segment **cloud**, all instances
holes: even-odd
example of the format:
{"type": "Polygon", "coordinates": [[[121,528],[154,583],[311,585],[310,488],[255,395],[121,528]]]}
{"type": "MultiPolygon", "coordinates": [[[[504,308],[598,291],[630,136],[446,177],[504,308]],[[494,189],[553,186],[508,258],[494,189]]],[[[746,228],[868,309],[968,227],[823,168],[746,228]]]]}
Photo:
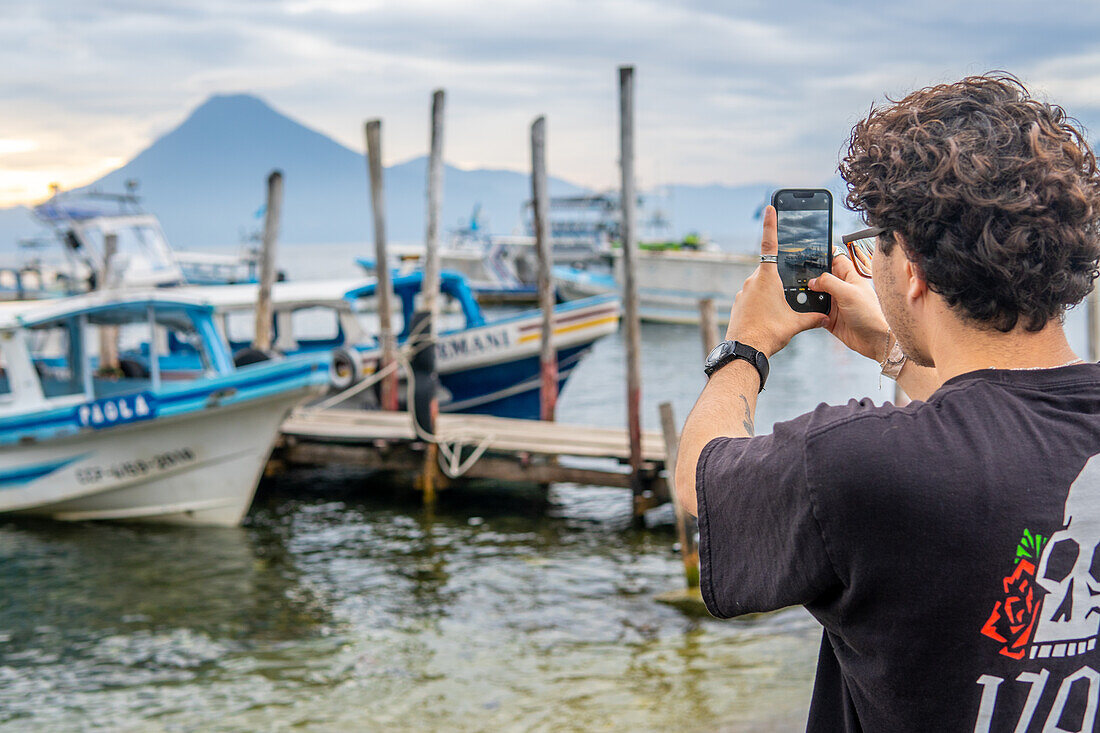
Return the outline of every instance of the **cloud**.
{"type": "Polygon", "coordinates": [[[6,103],[0,138],[34,141],[34,152],[0,158],[6,180],[20,172],[38,182],[47,170],[69,184],[110,161],[132,156],[213,92],[251,91],[349,146],[362,149],[362,120],[375,115],[384,118],[388,162],[425,152],[430,91],[441,86],[448,90],[446,149],[448,158],[463,166],[526,168],[528,124],[539,113],[549,116],[549,165],[554,173],[598,188],[616,183],[616,65],[633,62],[637,69],[638,171],[642,183],[788,181],[794,185],[817,184],[832,177],[847,131],[874,101],[924,85],[997,68],[1012,70],[1087,122],[1099,118],[1100,5],[1076,4],[1072,16],[1029,1],[888,3],[865,0],[801,3],[644,0],[491,0],[475,3],[441,0],[217,0],[116,1],[91,4],[78,0],[46,0],[5,6],[5,22],[0,29],[0,98],[6,103]]]}

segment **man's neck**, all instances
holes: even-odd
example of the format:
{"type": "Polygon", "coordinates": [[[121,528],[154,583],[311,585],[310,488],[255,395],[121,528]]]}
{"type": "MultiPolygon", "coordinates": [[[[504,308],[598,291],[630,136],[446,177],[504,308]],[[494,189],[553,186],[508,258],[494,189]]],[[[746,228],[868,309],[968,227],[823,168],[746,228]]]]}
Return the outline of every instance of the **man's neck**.
{"type": "Polygon", "coordinates": [[[1054,319],[1039,332],[1028,332],[1021,326],[1008,333],[992,330],[979,330],[952,318],[950,322],[937,329],[930,345],[938,376],[944,381],[961,374],[983,369],[1035,369],[1059,367],[1078,360],[1070,346],[1061,323],[1054,319]]]}

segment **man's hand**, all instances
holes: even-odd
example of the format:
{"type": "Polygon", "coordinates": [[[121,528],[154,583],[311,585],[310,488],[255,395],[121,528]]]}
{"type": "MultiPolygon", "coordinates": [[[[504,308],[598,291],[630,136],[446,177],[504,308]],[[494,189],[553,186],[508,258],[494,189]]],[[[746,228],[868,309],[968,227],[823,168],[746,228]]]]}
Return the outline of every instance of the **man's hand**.
{"type": "Polygon", "coordinates": [[[831,333],[852,350],[878,362],[882,362],[887,348],[888,326],[870,280],[859,276],[847,255],[833,258],[832,273],[825,273],[809,282],[809,287],[815,291],[828,293],[832,300],[832,307],[825,326],[831,333]]]}
{"type": "MultiPolygon", "coordinates": [[[[814,291],[830,293],[833,307],[824,326],[849,348],[879,363],[883,362],[888,346],[888,326],[870,280],[860,277],[848,257],[842,256],[833,259],[832,274],[826,273],[810,281],[809,285],[814,291]]],[[[910,360],[906,362],[897,382],[911,399],[924,401],[943,384],[935,369],[918,366],[910,360]]]]}
{"type": "MultiPolygon", "coordinates": [[[[798,313],[791,308],[786,301],[777,265],[772,263],[761,263],[757,270],[747,278],[735,299],[731,312],[726,338],[743,342],[770,357],[783,348],[795,334],[826,324],[826,316],[814,313],[798,313]]],[[[773,206],[766,206],[764,214],[761,255],[778,255],[777,214],[773,206]]]]}

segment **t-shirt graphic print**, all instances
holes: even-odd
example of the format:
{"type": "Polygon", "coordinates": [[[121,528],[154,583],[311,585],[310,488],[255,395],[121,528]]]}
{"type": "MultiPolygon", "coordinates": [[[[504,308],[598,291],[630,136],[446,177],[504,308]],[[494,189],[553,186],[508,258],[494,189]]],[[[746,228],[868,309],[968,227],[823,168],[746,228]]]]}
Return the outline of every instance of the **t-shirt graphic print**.
{"type": "MultiPolygon", "coordinates": [[[[1015,682],[1031,686],[1015,730],[1028,731],[1038,704],[1049,687],[1058,690],[1042,731],[1094,731],[1100,699],[1100,672],[1085,661],[1097,666],[1094,652],[1100,632],[1100,454],[1091,457],[1071,486],[1065,502],[1064,526],[1047,536],[1025,528],[1014,559],[1015,567],[1003,580],[1005,598],[997,602],[981,633],[1000,644],[999,654],[1015,659],[1080,658],[1082,665],[1060,680],[1052,678],[1051,670],[1022,671],[1015,682]],[[1063,721],[1070,697],[1076,693],[1084,698],[1084,707],[1076,721],[1063,721]]],[[[996,707],[998,689],[1006,680],[994,675],[982,675],[978,681],[983,690],[975,732],[989,731],[996,707]]]]}

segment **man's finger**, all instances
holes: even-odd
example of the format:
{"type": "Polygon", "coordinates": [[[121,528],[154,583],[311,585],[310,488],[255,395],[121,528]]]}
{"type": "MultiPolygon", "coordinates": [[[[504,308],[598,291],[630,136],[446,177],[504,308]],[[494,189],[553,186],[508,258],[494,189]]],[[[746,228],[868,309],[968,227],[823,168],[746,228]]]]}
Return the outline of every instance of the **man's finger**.
{"type": "Polygon", "coordinates": [[[798,314],[798,323],[801,331],[804,331],[819,327],[825,326],[828,321],[828,316],[820,313],[809,313],[805,314],[798,314]]]}
{"type": "Polygon", "coordinates": [[[761,245],[761,255],[778,255],[777,222],[777,215],[774,207],[769,205],[765,207],[763,219],[763,231],[761,245]]]}
{"type": "Polygon", "coordinates": [[[851,283],[845,282],[832,273],[823,273],[822,275],[809,281],[808,285],[811,290],[828,293],[836,298],[843,297],[848,293],[847,289],[852,287],[851,283]]]}
{"type": "Polygon", "coordinates": [[[832,274],[845,281],[851,283],[858,282],[861,278],[847,254],[839,256],[834,256],[832,263],[832,274]]]}

